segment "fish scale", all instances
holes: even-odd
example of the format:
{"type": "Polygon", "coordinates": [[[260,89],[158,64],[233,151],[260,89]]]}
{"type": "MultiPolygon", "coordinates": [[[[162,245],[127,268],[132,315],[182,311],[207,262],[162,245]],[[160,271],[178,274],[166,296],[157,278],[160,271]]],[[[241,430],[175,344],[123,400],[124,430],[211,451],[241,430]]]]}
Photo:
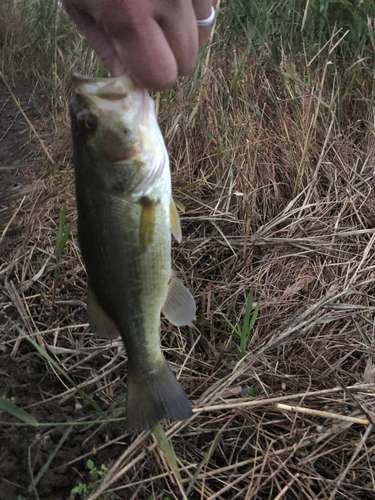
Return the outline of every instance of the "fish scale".
{"type": "Polygon", "coordinates": [[[121,335],[128,357],[127,428],[131,431],[146,430],[163,418],[182,420],[191,416],[191,407],[183,390],[168,365],[161,350],[159,336],[161,311],[174,324],[180,326],[191,323],[195,318],[195,303],[190,293],[171,270],[171,231],[179,241],[181,233],[177,211],[171,193],[171,183],[168,156],[155,116],[153,102],[149,96],[126,76],[115,79],[93,79],[77,75],[75,79],[75,90],[71,106],[71,113],[78,219],[78,238],[88,277],[88,309],[90,328],[98,335],[111,338],[121,335]]]}

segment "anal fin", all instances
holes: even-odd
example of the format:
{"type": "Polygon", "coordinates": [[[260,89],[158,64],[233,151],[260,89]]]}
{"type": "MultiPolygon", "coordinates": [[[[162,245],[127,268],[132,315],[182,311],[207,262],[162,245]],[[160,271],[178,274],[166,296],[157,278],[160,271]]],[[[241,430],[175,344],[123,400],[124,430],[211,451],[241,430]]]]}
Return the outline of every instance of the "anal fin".
{"type": "Polygon", "coordinates": [[[100,337],[108,339],[114,339],[121,335],[120,334],[116,326],[112,320],[108,316],[104,311],[100,305],[96,297],[94,292],[90,286],[88,286],[88,292],[87,305],[89,321],[90,327],[93,333],[94,333],[100,337]]]}
{"type": "Polygon", "coordinates": [[[185,286],[181,280],[175,276],[173,272],[172,272],[166,299],[165,303],[162,309],[162,312],[171,323],[176,326],[181,326],[188,325],[196,319],[195,312],[196,314],[196,305],[193,297],[190,292],[185,286]]]}

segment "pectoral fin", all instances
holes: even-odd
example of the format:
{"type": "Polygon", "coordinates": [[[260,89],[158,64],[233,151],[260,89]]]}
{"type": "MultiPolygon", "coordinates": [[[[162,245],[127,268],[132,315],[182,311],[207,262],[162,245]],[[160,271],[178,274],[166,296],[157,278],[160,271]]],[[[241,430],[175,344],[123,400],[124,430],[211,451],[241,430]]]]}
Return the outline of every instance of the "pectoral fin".
{"type": "Polygon", "coordinates": [[[145,251],[150,244],[152,240],[154,232],[155,224],[155,216],[156,208],[159,202],[154,202],[150,200],[146,197],[142,197],[140,202],[142,209],[140,225],[140,240],[141,250],[145,251]]]}
{"type": "Polygon", "coordinates": [[[163,313],[166,317],[173,325],[180,326],[188,325],[195,320],[196,305],[193,297],[189,291],[184,285],[183,282],[172,273],[168,291],[165,303],[162,309],[163,313]]]}
{"type": "Polygon", "coordinates": [[[182,238],[181,228],[180,224],[180,220],[175,202],[174,203],[173,197],[171,197],[170,204],[169,213],[170,211],[170,217],[171,231],[175,239],[180,243],[182,238]]]}
{"type": "Polygon", "coordinates": [[[108,339],[113,339],[117,338],[120,334],[117,328],[113,322],[103,310],[96,298],[96,297],[93,291],[89,285],[88,290],[88,310],[89,322],[92,332],[100,337],[108,339]]]}

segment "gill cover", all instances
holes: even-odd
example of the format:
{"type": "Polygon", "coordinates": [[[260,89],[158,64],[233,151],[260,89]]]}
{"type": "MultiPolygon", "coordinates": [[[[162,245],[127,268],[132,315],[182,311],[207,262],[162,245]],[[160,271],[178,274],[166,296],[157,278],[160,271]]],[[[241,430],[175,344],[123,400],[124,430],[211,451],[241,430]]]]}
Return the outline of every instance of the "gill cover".
{"type": "Polygon", "coordinates": [[[95,136],[90,145],[95,157],[105,161],[110,161],[118,166],[125,165],[129,161],[136,161],[144,171],[145,175],[139,178],[136,185],[132,186],[131,193],[132,201],[137,202],[149,192],[155,182],[169,166],[167,150],[155,116],[154,102],[145,90],[141,88],[126,75],[116,78],[95,78],[74,74],[73,76],[75,89],[74,100],[72,107],[77,119],[89,123],[91,119],[97,121],[97,129],[95,136]]]}

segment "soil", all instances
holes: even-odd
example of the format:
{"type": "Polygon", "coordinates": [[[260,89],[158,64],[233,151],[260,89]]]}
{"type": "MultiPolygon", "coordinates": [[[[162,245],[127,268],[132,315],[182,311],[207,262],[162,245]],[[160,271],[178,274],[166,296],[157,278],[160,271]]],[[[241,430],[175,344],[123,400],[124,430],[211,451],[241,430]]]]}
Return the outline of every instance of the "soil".
{"type": "MultiPolygon", "coordinates": [[[[49,377],[45,361],[32,346],[24,342],[17,351],[17,356],[12,356],[11,348],[5,343],[0,344],[0,396],[9,399],[32,415],[38,421],[48,425],[42,428],[22,425],[9,425],[18,420],[4,412],[0,413],[0,500],[42,499],[53,500],[73,498],[70,491],[81,482],[88,483],[87,457],[69,466],[63,465],[87,452],[96,464],[111,465],[112,457],[116,457],[123,451],[123,447],[115,444],[96,452],[95,444],[98,440],[102,443],[119,436],[124,432],[123,423],[112,423],[110,427],[104,425],[90,438],[94,430],[88,426],[76,426],[71,429],[64,446],[59,449],[50,466],[42,476],[35,490],[32,485],[39,471],[55,451],[62,437],[69,427],[65,426],[49,429],[48,423],[75,421],[91,415],[97,417],[88,403],[80,404],[72,397],[61,403],[57,398],[50,400],[54,395],[60,394],[64,388],[49,377]]],[[[17,245],[24,231],[22,218],[14,215],[27,188],[39,174],[37,170],[30,169],[30,165],[36,165],[35,144],[29,138],[29,128],[8,92],[0,87],[0,270],[2,256],[11,246],[17,245]]],[[[38,105],[31,97],[31,88],[22,88],[14,91],[30,120],[38,119],[38,105]]],[[[5,304],[3,292],[0,287],[0,330],[4,336],[4,321],[1,312],[5,304]]]]}
{"type": "MultiPolygon", "coordinates": [[[[7,354],[0,355],[0,395],[10,399],[14,397],[17,405],[25,409],[40,422],[47,423],[75,421],[92,413],[89,403],[80,405],[72,397],[62,405],[56,399],[40,405],[41,393],[45,399],[61,392],[61,387],[55,387],[47,376],[45,362],[34,352],[30,352],[14,358],[7,354]]],[[[20,498],[35,499],[36,495],[30,485],[55,449],[68,427],[62,426],[49,431],[45,428],[41,429],[28,426],[16,426],[3,425],[0,429],[0,460],[1,464],[0,495],[1,500],[11,500],[20,498]]],[[[113,457],[119,456],[123,448],[117,444],[95,453],[95,444],[97,440],[101,442],[113,439],[124,432],[123,425],[113,423],[109,426],[103,426],[95,435],[95,439],[87,439],[92,434],[93,428],[75,426],[71,431],[68,438],[68,445],[63,446],[56,455],[50,469],[45,472],[37,486],[39,499],[66,499],[70,497],[71,489],[81,482],[86,483],[90,481],[85,473],[87,458],[75,463],[74,466],[61,466],[54,470],[57,464],[64,464],[88,452],[96,464],[110,464],[113,457]]],[[[3,412],[0,417],[3,422],[15,420],[3,412]]]]}

